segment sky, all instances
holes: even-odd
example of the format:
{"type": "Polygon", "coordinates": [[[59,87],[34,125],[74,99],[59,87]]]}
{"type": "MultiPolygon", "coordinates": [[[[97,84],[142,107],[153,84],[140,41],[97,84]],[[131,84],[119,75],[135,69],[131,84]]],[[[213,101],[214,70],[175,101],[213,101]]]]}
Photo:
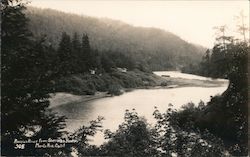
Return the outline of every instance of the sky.
{"type": "Polygon", "coordinates": [[[249,27],[249,0],[230,0],[216,1],[212,0],[208,1],[204,0],[180,1],[179,0],[175,1],[168,0],[162,1],[135,1],[129,0],[125,1],[117,0],[94,0],[90,1],[84,0],[32,0],[30,5],[42,8],[50,8],[66,12],[102,18],[109,18],[122,21],[135,26],[150,27],[160,28],[173,33],[179,36],[186,41],[204,46],[208,48],[212,47],[214,43],[216,29],[215,31],[214,27],[217,26],[227,25],[228,30],[226,34],[236,34],[236,29],[237,17],[242,10],[246,16],[245,23],[249,27]]]}

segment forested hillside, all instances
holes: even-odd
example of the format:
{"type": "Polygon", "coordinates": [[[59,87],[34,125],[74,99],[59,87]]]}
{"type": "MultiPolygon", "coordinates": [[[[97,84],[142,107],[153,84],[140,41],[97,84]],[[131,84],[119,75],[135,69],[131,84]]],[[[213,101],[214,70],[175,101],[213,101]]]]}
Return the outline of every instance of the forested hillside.
{"type": "Polygon", "coordinates": [[[27,17],[30,19],[29,25],[30,29],[36,37],[47,35],[47,39],[46,41],[54,47],[57,47],[60,41],[62,32],[67,32],[68,34],[72,34],[76,33],[81,34],[86,33],[89,37],[91,47],[103,53],[113,52],[117,52],[125,54],[129,56],[133,56],[133,59],[140,64],[147,66],[152,70],[180,69],[183,67],[199,61],[202,55],[205,51],[205,49],[199,46],[190,44],[173,34],[159,29],[153,28],[134,27],[123,22],[101,18],[101,19],[85,16],[81,16],[73,14],[65,13],[49,9],[41,9],[29,7],[26,12],[27,17]]]}

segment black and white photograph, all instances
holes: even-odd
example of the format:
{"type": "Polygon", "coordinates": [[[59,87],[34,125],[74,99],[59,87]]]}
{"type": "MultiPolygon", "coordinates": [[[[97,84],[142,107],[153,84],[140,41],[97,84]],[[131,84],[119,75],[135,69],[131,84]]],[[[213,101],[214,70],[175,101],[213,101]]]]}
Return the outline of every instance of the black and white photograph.
{"type": "Polygon", "coordinates": [[[1,156],[21,156],[70,157],[229,157],[249,157],[248,148],[248,110],[248,86],[248,62],[250,50],[249,8],[250,4],[249,0],[113,0],[0,0],[1,19],[1,24],[1,80],[1,156]]]}

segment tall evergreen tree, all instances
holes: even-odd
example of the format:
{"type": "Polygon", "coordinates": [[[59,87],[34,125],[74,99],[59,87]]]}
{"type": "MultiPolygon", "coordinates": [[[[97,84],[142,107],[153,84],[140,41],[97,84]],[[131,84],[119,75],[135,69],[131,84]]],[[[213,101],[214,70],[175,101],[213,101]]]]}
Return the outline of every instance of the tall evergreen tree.
{"type": "Polygon", "coordinates": [[[82,60],[84,61],[86,69],[84,70],[86,71],[91,70],[89,69],[93,68],[93,62],[94,58],[93,60],[94,56],[91,53],[90,45],[89,40],[89,38],[87,34],[83,34],[82,39],[82,60]]]}
{"type": "Polygon", "coordinates": [[[69,74],[73,73],[72,70],[72,53],[71,40],[69,35],[65,32],[63,32],[62,35],[61,40],[59,44],[58,52],[59,62],[58,64],[60,71],[59,73],[63,76],[69,74]]]}
{"type": "Polygon", "coordinates": [[[75,32],[73,36],[72,43],[73,50],[76,50],[74,51],[79,52],[81,49],[81,44],[79,40],[79,35],[75,32]]]}
{"type": "Polygon", "coordinates": [[[200,64],[200,69],[201,75],[206,76],[208,76],[208,74],[210,70],[209,71],[210,67],[210,64],[209,66],[210,62],[210,54],[211,56],[209,48],[205,53],[205,54],[202,58],[202,60],[200,64]]]}
{"type": "Polygon", "coordinates": [[[107,72],[111,72],[111,68],[115,67],[115,64],[106,53],[103,53],[101,56],[101,64],[103,69],[107,72]]]}
{"type": "Polygon", "coordinates": [[[13,144],[14,139],[24,140],[28,138],[35,139],[39,137],[43,138],[43,135],[50,136],[56,138],[60,136],[62,132],[58,131],[62,128],[63,117],[58,117],[46,110],[49,105],[48,97],[51,91],[50,84],[50,74],[44,63],[44,51],[40,42],[35,42],[32,38],[32,34],[28,29],[27,24],[28,20],[23,12],[25,8],[25,3],[21,0],[11,1],[13,0],[3,0],[2,3],[2,43],[1,47],[2,53],[2,61],[1,70],[2,74],[1,91],[1,151],[2,155],[32,155],[41,153],[40,155],[44,153],[34,149],[34,146],[23,150],[14,149],[15,145],[13,144]]]}
{"type": "Polygon", "coordinates": [[[87,34],[83,34],[82,39],[82,47],[83,51],[88,52],[86,51],[90,50],[90,47],[89,38],[87,34]]]}
{"type": "Polygon", "coordinates": [[[81,72],[81,60],[79,58],[81,54],[80,55],[81,51],[81,43],[79,39],[79,35],[75,32],[73,36],[72,43],[72,65],[73,63],[72,69],[73,67],[72,71],[75,73],[77,73],[81,72]]]}

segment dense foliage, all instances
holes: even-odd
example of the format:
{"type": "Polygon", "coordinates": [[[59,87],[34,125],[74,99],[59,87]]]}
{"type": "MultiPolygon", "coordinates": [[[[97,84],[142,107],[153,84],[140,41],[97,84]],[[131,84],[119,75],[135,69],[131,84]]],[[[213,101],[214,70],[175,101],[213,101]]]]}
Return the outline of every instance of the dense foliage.
{"type": "Polygon", "coordinates": [[[248,139],[247,133],[248,125],[248,96],[247,98],[248,90],[248,84],[247,80],[248,76],[247,65],[248,54],[250,51],[250,47],[246,40],[237,40],[232,37],[221,36],[217,38],[217,42],[211,51],[209,49],[203,58],[202,62],[197,66],[193,72],[198,74],[215,78],[226,78],[230,81],[228,89],[220,96],[213,97],[205,108],[198,112],[194,111],[197,110],[189,108],[189,113],[186,112],[188,111],[180,112],[178,116],[182,117],[182,123],[184,123],[186,116],[191,116],[192,120],[196,127],[203,129],[207,129],[216,135],[222,138],[229,151],[234,155],[241,156],[246,156],[248,153],[247,143],[248,139]]]}
{"type": "Polygon", "coordinates": [[[110,52],[121,53],[127,57],[133,58],[137,63],[138,65],[147,66],[152,70],[179,69],[191,63],[199,62],[205,49],[200,46],[193,45],[188,43],[171,33],[159,29],[151,28],[134,27],[121,22],[108,19],[99,19],[86,16],[81,16],[73,14],[65,13],[49,9],[43,9],[33,8],[29,7],[26,14],[30,21],[29,27],[36,37],[47,35],[47,43],[56,46],[60,45],[60,39],[62,32],[67,32],[72,36],[76,31],[78,34],[87,33],[89,36],[90,43],[92,48],[97,50],[102,53],[110,52]]]}
{"type": "MultiPolygon", "coordinates": [[[[192,130],[185,130],[177,125],[178,119],[173,115],[177,113],[172,109],[170,103],[170,106],[166,113],[161,113],[156,109],[153,114],[156,120],[157,121],[155,125],[149,125],[145,119],[139,116],[135,110],[131,111],[127,110],[124,117],[124,121],[114,133],[109,130],[105,130],[105,137],[109,141],[98,147],[89,145],[88,141],[86,136],[94,136],[97,131],[100,130],[101,125],[100,121],[93,121],[89,127],[84,127],[75,133],[82,138],[77,138],[77,139],[84,142],[77,143],[74,147],[77,148],[75,152],[80,156],[88,155],[91,156],[134,156],[138,157],[145,156],[186,156],[184,157],[203,156],[207,157],[214,156],[225,156],[226,152],[221,140],[212,134],[207,131],[199,132],[195,132],[192,130]]],[[[190,127],[194,127],[191,124],[190,127]]]]}
{"type": "Polygon", "coordinates": [[[156,85],[155,81],[157,76],[154,76],[146,66],[141,66],[137,65],[135,61],[130,57],[122,53],[118,52],[106,52],[101,54],[96,50],[91,49],[89,40],[87,34],[83,34],[80,41],[78,33],[74,33],[73,38],[65,32],[63,32],[59,46],[56,50],[51,47],[50,55],[45,54],[47,60],[43,62],[51,65],[50,69],[54,74],[53,85],[55,92],[67,92],[75,94],[88,94],[93,95],[96,91],[100,91],[104,92],[107,91],[112,94],[119,94],[122,88],[132,88],[146,86],[151,86],[156,85]]]}
{"type": "Polygon", "coordinates": [[[26,149],[14,149],[14,139],[25,140],[29,138],[34,139],[53,137],[61,137],[62,133],[61,129],[63,128],[64,117],[59,117],[47,110],[49,103],[48,99],[49,97],[48,93],[53,92],[50,82],[53,75],[48,68],[43,62],[45,60],[44,56],[48,47],[44,46],[42,41],[34,39],[31,32],[28,30],[27,23],[27,19],[22,11],[25,9],[25,4],[18,0],[16,1],[3,0],[2,3],[2,9],[1,13],[2,19],[2,28],[1,36],[2,40],[1,49],[1,57],[2,61],[1,68],[1,117],[1,151],[2,155],[31,155],[35,153],[39,155],[43,154],[45,150],[41,150],[27,147],[26,149]]]}
{"type": "Polygon", "coordinates": [[[121,72],[116,69],[112,69],[112,71],[108,73],[103,73],[99,75],[85,74],[76,74],[68,76],[55,80],[55,85],[54,83],[55,91],[60,92],[65,92],[72,93],[78,95],[93,95],[94,93],[98,91],[103,92],[108,92],[111,94],[115,94],[116,92],[119,96],[120,90],[132,88],[140,88],[150,86],[154,86],[159,85],[159,79],[157,76],[153,75],[150,73],[146,73],[138,70],[128,71],[125,73],[121,72]]]}
{"type": "Polygon", "coordinates": [[[66,76],[74,74],[90,73],[91,71],[95,71],[94,74],[98,74],[106,72],[111,72],[113,68],[120,67],[125,68],[129,70],[139,69],[145,71],[146,69],[136,66],[135,61],[130,57],[126,55],[119,52],[108,52],[101,54],[97,50],[93,50],[90,46],[89,38],[87,34],[83,34],[80,41],[78,33],[74,33],[73,38],[65,32],[63,32],[61,38],[58,48],[56,49],[56,53],[53,58],[52,55],[50,59],[55,61],[54,66],[57,67],[57,73],[61,76],[66,76]]]}

